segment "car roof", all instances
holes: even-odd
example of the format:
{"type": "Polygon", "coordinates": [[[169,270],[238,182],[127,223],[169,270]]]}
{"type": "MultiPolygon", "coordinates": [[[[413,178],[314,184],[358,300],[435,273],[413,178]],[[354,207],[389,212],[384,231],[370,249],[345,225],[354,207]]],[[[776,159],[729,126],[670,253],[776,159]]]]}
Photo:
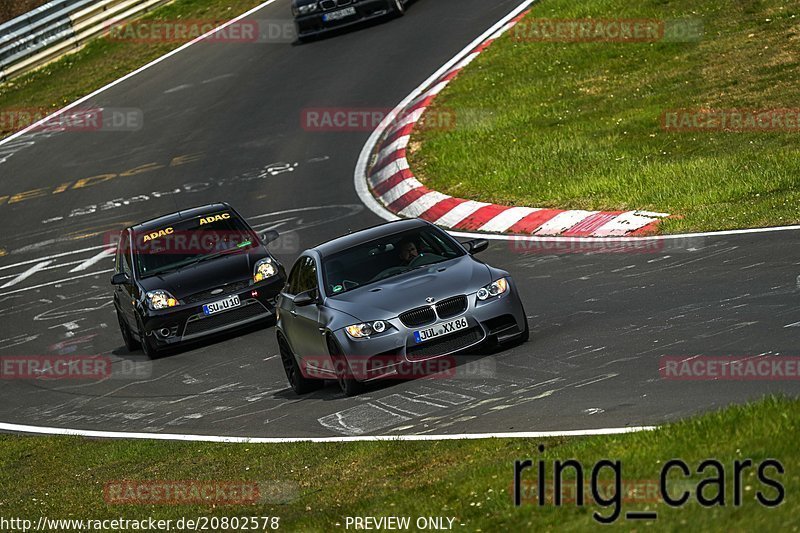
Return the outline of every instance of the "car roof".
{"type": "Polygon", "coordinates": [[[142,222],[130,227],[135,233],[145,232],[166,227],[187,219],[195,218],[202,215],[214,213],[224,209],[231,209],[227,203],[221,202],[217,203],[200,206],[184,210],[161,216],[142,222]]]}
{"type": "Polygon", "coordinates": [[[319,245],[312,249],[324,257],[332,255],[363,243],[411,229],[427,226],[430,224],[420,219],[407,219],[403,220],[389,222],[352,233],[331,240],[319,245]]]}

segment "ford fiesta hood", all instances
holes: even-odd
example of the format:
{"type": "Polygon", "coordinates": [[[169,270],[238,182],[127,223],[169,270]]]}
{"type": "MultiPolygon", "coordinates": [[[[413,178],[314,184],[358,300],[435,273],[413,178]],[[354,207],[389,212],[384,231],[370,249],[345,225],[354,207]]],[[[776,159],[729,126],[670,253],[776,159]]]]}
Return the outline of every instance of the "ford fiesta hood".
{"type": "Polygon", "coordinates": [[[492,282],[491,274],[487,266],[467,255],[459,258],[428,266],[400,275],[383,280],[328,298],[325,303],[329,307],[365,321],[394,318],[405,311],[428,304],[426,298],[434,298],[435,302],[454,296],[472,293],[492,282]]]}
{"type": "Polygon", "coordinates": [[[148,291],[159,289],[167,290],[176,298],[180,300],[197,293],[220,287],[230,283],[252,280],[254,264],[262,258],[267,257],[267,253],[260,246],[247,252],[233,253],[189,266],[177,271],[154,275],[139,279],[140,285],[148,291]]]}

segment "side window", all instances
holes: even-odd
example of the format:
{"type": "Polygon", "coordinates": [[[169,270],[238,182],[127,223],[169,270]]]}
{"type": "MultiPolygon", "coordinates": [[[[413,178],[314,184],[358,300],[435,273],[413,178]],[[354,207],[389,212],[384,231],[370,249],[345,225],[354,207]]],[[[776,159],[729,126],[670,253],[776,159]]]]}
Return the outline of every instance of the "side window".
{"type": "Polygon", "coordinates": [[[307,291],[313,289],[318,288],[316,266],[314,260],[307,256],[304,260],[300,273],[298,289],[298,293],[307,291]]]}
{"type": "Polygon", "coordinates": [[[117,272],[124,272],[130,275],[132,272],[130,254],[130,234],[125,230],[120,237],[120,242],[118,246],[116,260],[115,259],[116,267],[117,272]]]}
{"type": "Polygon", "coordinates": [[[297,293],[296,287],[298,287],[298,281],[302,267],[302,266],[306,259],[307,258],[303,257],[298,260],[293,267],[289,275],[285,289],[286,294],[296,295],[297,293]]]}
{"type": "Polygon", "coordinates": [[[312,289],[317,288],[317,275],[315,261],[309,257],[301,257],[293,268],[289,277],[286,290],[287,294],[295,295],[312,289]]]}

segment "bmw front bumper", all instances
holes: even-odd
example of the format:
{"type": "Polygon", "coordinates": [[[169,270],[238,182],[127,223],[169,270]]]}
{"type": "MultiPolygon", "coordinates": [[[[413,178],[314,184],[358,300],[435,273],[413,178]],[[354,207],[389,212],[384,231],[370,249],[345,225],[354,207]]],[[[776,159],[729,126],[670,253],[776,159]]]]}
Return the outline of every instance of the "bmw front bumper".
{"type": "Polygon", "coordinates": [[[332,332],[346,357],[359,363],[359,368],[374,368],[367,376],[362,372],[358,375],[366,381],[386,377],[396,372],[397,365],[413,364],[469,350],[489,339],[502,343],[521,337],[526,325],[526,319],[519,296],[512,280],[508,292],[480,302],[475,293],[467,294],[467,309],[460,314],[416,327],[408,327],[397,317],[384,321],[392,325],[382,333],[361,339],[353,339],[343,329],[332,332]],[[416,342],[415,332],[455,320],[462,317],[466,319],[468,327],[422,342],[416,342]],[[373,358],[380,362],[374,365],[363,364],[373,358]]]}

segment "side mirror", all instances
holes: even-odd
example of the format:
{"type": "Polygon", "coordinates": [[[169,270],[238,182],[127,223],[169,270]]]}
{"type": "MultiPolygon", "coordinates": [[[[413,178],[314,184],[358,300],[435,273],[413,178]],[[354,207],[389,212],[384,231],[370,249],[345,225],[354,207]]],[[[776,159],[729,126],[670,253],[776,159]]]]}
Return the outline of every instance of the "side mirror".
{"type": "Polygon", "coordinates": [[[111,285],[125,285],[130,283],[130,278],[128,274],[124,272],[120,272],[113,275],[111,279],[111,285]]]}
{"type": "Polygon", "coordinates": [[[317,302],[316,288],[296,295],[293,300],[295,306],[300,307],[307,306],[313,304],[317,302]]]}
{"type": "Polygon", "coordinates": [[[470,254],[475,254],[483,251],[487,249],[489,245],[488,240],[484,239],[475,239],[462,243],[467,249],[470,254]]]}
{"type": "Polygon", "coordinates": [[[261,240],[262,244],[266,245],[278,239],[280,235],[276,230],[267,230],[260,235],[261,240]]]}

